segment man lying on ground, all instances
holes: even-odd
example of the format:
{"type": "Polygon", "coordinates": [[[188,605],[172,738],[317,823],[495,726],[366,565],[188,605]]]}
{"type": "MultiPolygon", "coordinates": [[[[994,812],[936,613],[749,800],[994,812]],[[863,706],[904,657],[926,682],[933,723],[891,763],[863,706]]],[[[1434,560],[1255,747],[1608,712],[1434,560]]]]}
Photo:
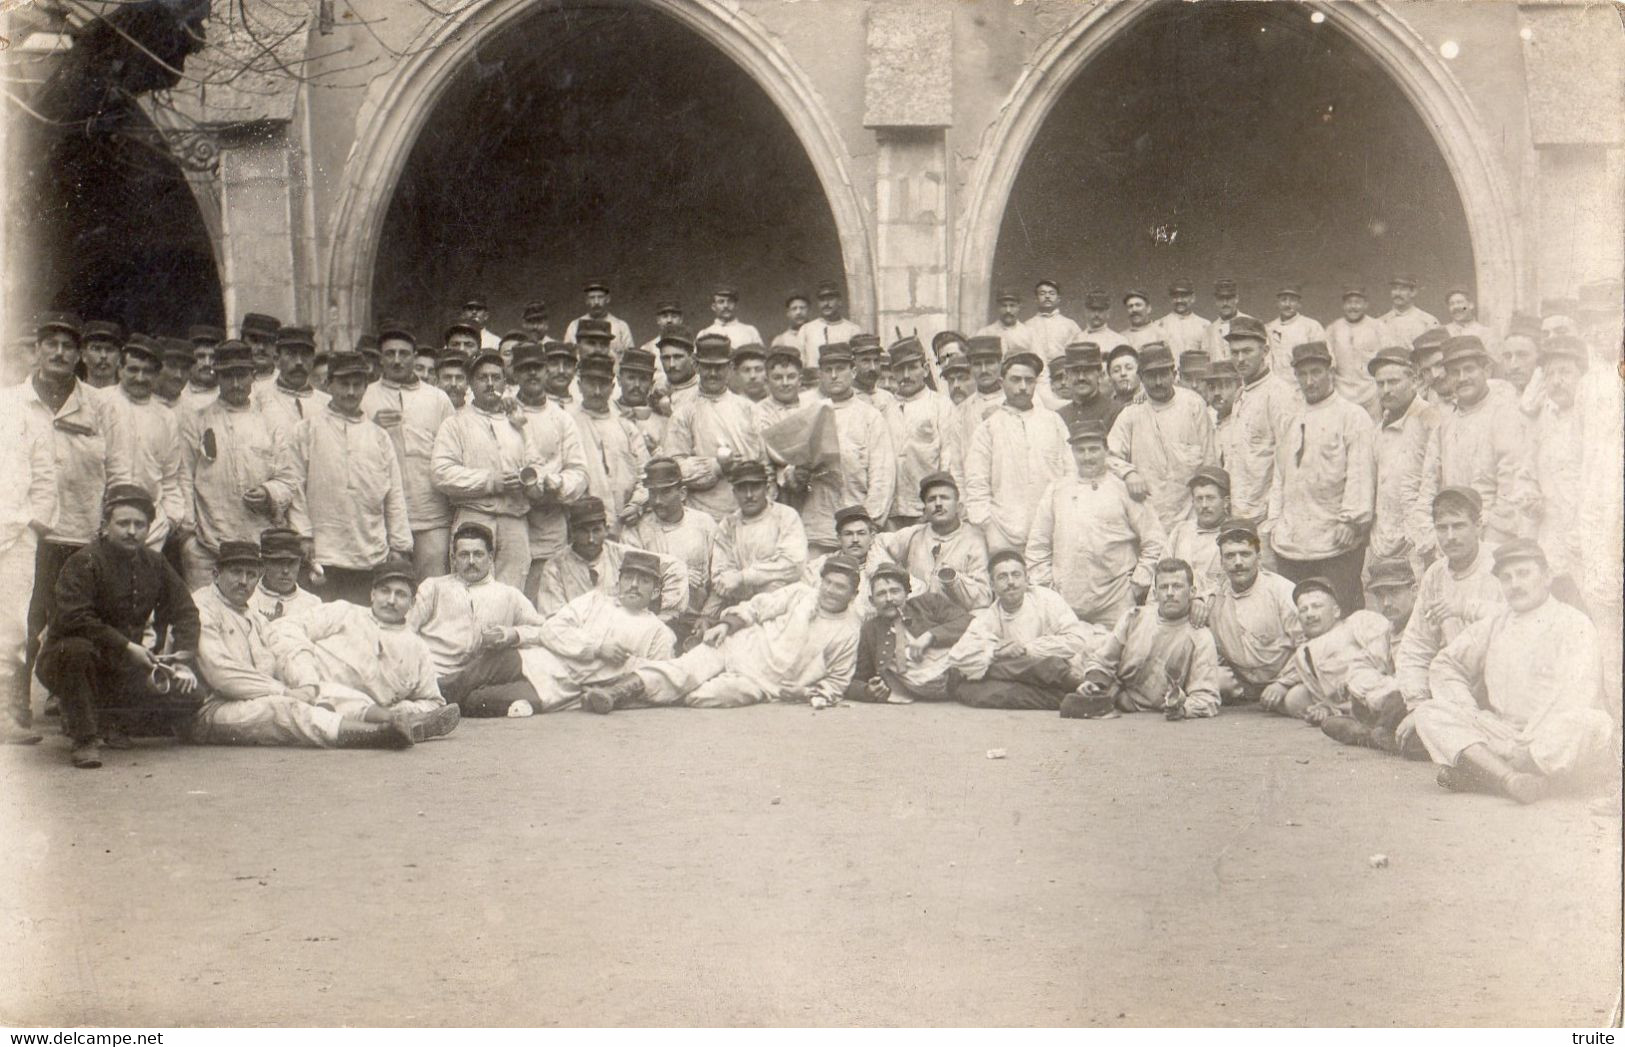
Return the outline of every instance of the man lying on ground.
{"type": "Polygon", "coordinates": [[[675,659],[651,662],[602,685],[588,688],[584,701],[588,709],[601,714],[633,706],[680,705],[709,708],[729,708],[771,701],[811,703],[816,709],[837,703],[853,677],[860,624],[849,608],[861,579],[861,565],[838,554],[826,560],[817,587],[802,582],[760,594],[723,612],[720,622],[706,631],[703,643],[675,659]]]}
{"type": "MultiPolygon", "coordinates": [[[[1297,583],[1292,595],[1306,639],[1274,682],[1266,688],[1260,700],[1261,710],[1299,718],[1316,727],[1333,717],[1354,717],[1357,709],[1360,722],[1377,724],[1382,732],[1391,731],[1404,716],[1404,708],[1393,673],[1391,652],[1393,643],[1388,620],[1374,611],[1358,610],[1345,618],[1330,579],[1316,576],[1297,583]]],[[[1333,732],[1333,736],[1348,744],[1358,744],[1333,732]]]]}
{"type": "Polygon", "coordinates": [[[1064,698],[1059,710],[1063,718],[1111,718],[1123,712],[1162,711],[1170,721],[1219,715],[1218,659],[1211,633],[1191,624],[1193,573],[1188,562],[1167,557],[1155,563],[1152,586],[1157,607],[1131,607],[1087,665],[1081,690],[1064,698]]]}

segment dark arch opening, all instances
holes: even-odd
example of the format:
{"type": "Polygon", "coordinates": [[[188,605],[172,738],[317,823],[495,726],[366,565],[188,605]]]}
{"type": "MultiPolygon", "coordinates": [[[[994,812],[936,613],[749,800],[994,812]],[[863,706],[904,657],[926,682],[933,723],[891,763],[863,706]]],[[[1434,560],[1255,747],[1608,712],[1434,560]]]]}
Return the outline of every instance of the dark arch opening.
{"type": "Polygon", "coordinates": [[[677,293],[694,330],[710,323],[709,291],[722,278],[741,288],[740,316],[770,338],[782,328],[785,292],[842,272],[842,256],[834,219],[813,166],[788,122],[751,76],[697,33],[652,10],[618,7],[566,7],[543,11],[486,45],[460,70],[415,142],[383,224],[373,288],[374,318],[398,317],[435,336],[463,297],[480,292],[492,308],[488,326],[499,332],[517,327],[523,304],[538,297],[548,303],[553,337],[583,310],[581,283],[592,275],[608,276],[614,288],[613,312],[628,320],[640,341],[652,335],[655,299],[677,293]]]}
{"type": "MultiPolygon", "coordinates": [[[[1366,284],[1374,313],[1386,311],[1386,281],[1394,271],[1413,270],[1424,283],[1418,303],[1443,319],[1443,297],[1452,286],[1474,290],[1474,255],[1463,205],[1444,157],[1422,119],[1392,79],[1341,31],[1300,5],[1166,3],[1146,12],[1084,68],[1046,119],[1017,176],[1003,219],[994,262],[994,285],[1029,289],[1036,278],[1051,277],[1064,284],[1064,309],[1077,315],[1086,284],[1102,284],[1118,299],[1126,288],[1144,283],[1163,313],[1170,279],[1187,276],[1198,282],[1198,311],[1211,317],[1211,282],[1225,276],[1239,281],[1242,310],[1266,318],[1274,316],[1274,291],[1283,280],[1305,283],[1304,312],[1326,322],[1338,315],[1341,287],[1349,282],[1366,284]]],[[[1121,305],[1114,301],[1114,326],[1124,325],[1121,305]]]]}
{"type": "Polygon", "coordinates": [[[117,320],[132,331],[183,335],[191,323],[223,323],[223,296],[210,237],[185,176],[149,120],[133,106],[71,127],[32,127],[31,141],[38,144],[20,154],[19,191],[12,199],[19,279],[12,282],[12,315],[27,316],[40,309],[72,310],[86,319],[117,320]]]}

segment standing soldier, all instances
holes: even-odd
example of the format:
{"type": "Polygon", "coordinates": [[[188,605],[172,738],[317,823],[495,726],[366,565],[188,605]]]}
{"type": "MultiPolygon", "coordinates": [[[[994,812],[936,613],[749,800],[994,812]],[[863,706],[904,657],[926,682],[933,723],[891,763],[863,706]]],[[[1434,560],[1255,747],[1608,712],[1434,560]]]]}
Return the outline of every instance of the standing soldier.
{"type": "Polygon", "coordinates": [[[619,395],[610,405],[610,410],[633,425],[642,440],[645,456],[655,454],[663,442],[669,418],[654,412],[650,405],[656,366],[656,355],[641,348],[624,352],[620,363],[617,380],[619,395]]]}
{"type": "Polygon", "coordinates": [[[163,366],[156,343],[140,334],[132,336],[120,354],[119,385],[103,394],[103,405],[117,418],[125,443],[121,453],[129,463],[131,480],[154,497],[154,514],[149,522],[147,540],[151,549],[162,551],[173,530],[186,531],[189,516],[178,481],[180,457],[176,415],[153,398],[154,384],[163,366]]]}
{"type": "Polygon", "coordinates": [[[523,309],[521,325],[529,340],[542,344],[553,340],[549,335],[549,312],[545,301],[535,300],[526,304],[523,309]]]}
{"type": "Polygon", "coordinates": [[[1059,309],[1060,291],[1056,280],[1042,279],[1035,284],[1036,314],[1024,322],[1028,331],[1031,351],[1046,361],[1065,352],[1066,347],[1079,339],[1083,332],[1076,322],[1062,314],[1059,309]]]}
{"type": "Polygon", "coordinates": [[[1119,406],[1124,406],[1141,398],[1140,385],[1138,374],[1139,364],[1139,353],[1134,347],[1125,343],[1118,343],[1107,352],[1105,359],[1110,393],[1119,406]]]}
{"type": "Polygon", "coordinates": [[[997,298],[998,313],[995,320],[974,333],[980,337],[998,337],[1005,353],[1031,352],[1032,335],[1025,323],[1019,317],[1021,302],[1019,294],[1012,289],[1004,289],[997,298]]]}
{"type": "Polygon", "coordinates": [[[251,403],[254,378],[252,350],[245,343],[232,341],[220,345],[214,365],[218,383],[218,398],[194,414],[182,418],[179,427],[180,464],[178,479],[193,533],[182,549],[183,572],[190,592],[202,589],[213,581],[218,551],[223,541],[255,542],[264,530],[283,520],[292,501],[296,481],[286,448],[286,434],[251,403]]]}
{"type": "Polygon", "coordinates": [[[1271,542],[1281,574],[1296,583],[1316,576],[1330,580],[1338,606],[1348,614],[1364,608],[1361,578],[1367,537],[1372,521],[1375,489],[1374,428],[1367,414],[1334,390],[1332,354],[1325,343],[1311,342],[1294,348],[1294,372],[1304,396],[1305,407],[1277,449],[1277,479],[1271,497],[1271,542]]]}
{"type": "Polygon", "coordinates": [[[983,529],[990,551],[1024,550],[1038,500],[1050,483],[1073,470],[1064,424],[1055,412],[1036,407],[1033,402],[1043,364],[1033,353],[1017,352],[1002,363],[1004,403],[978,426],[964,458],[965,505],[968,521],[983,529]]]}
{"type": "Polygon", "coordinates": [[[1265,325],[1250,317],[1237,317],[1228,336],[1231,359],[1243,383],[1234,408],[1235,424],[1234,453],[1225,456],[1224,465],[1233,478],[1232,515],[1255,520],[1266,539],[1272,526],[1268,518],[1270,492],[1274,479],[1276,449],[1303,406],[1302,395],[1287,372],[1276,372],[1268,345],[1270,334],[1265,325]]]}
{"type": "Polygon", "coordinates": [[[43,737],[31,729],[30,679],[25,669],[30,636],[28,625],[29,602],[21,596],[32,590],[38,546],[42,537],[50,532],[57,516],[56,471],[52,433],[43,417],[23,406],[20,388],[7,388],[0,400],[0,438],[9,451],[0,457],[0,483],[12,496],[0,506],[0,583],[11,597],[0,604],[0,699],[6,704],[0,715],[0,740],[10,744],[37,744],[43,737]]]}
{"type": "Polygon", "coordinates": [[[611,534],[620,534],[621,522],[649,456],[642,435],[631,421],[610,410],[609,398],[614,382],[615,364],[610,356],[594,354],[584,358],[579,367],[580,403],[567,408],[580,432],[583,452],[587,460],[588,494],[599,498],[609,509],[611,534]]]}
{"type": "Polygon", "coordinates": [[[1089,290],[1085,297],[1085,321],[1080,341],[1092,341],[1104,350],[1120,343],[1121,339],[1118,332],[1109,326],[1111,303],[1110,295],[1102,288],[1095,287],[1089,290]]]}
{"type": "Polygon", "coordinates": [[[726,388],[732,353],[727,338],[714,334],[700,338],[697,346],[700,375],[698,394],[675,407],[667,433],[667,452],[681,464],[692,505],[720,521],[736,508],[727,471],[732,463],[747,461],[766,462],[766,450],[752,417],[750,402],[726,388]]]}
{"type": "Polygon", "coordinates": [[[747,345],[760,345],[762,340],[757,328],[752,325],[744,323],[737,318],[738,288],[732,283],[720,283],[712,292],[711,307],[714,319],[712,323],[698,333],[700,337],[710,333],[720,334],[728,339],[731,347],[736,348],[747,345]]]}
{"type": "Polygon", "coordinates": [[[684,404],[698,397],[699,387],[695,357],[695,343],[686,328],[679,327],[660,336],[658,340],[658,357],[661,367],[661,379],[656,383],[664,392],[670,407],[669,413],[674,415],[684,404]]]}
{"type": "Polygon", "coordinates": [[[276,375],[272,382],[256,379],[253,404],[277,427],[290,431],[303,419],[320,416],[328,402],[329,395],[309,385],[315,352],[315,338],[311,329],[303,327],[287,327],[277,333],[274,340],[275,348],[276,375]]]}
{"type": "Polygon", "coordinates": [[[1291,351],[1296,345],[1314,341],[1328,341],[1326,331],[1319,322],[1301,313],[1302,286],[1295,282],[1282,285],[1276,296],[1278,316],[1266,324],[1268,339],[1270,369],[1283,376],[1291,372],[1291,351]]]}
{"type": "Polygon", "coordinates": [[[85,369],[84,384],[93,389],[112,389],[119,384],[119,375],[121,348],[125,341],[125,333],[121,324],[109,321],[90,321],[83,326],[81,356],[85,369]]]}
{"type": "Polygon", "coordinates": [[[1114,471],[1124,479],[1130,493],[1136,500],[1148,497],[1165,531],[1191,514],[1189,480],[1199,466],[1219,464],[1211,414],[1201,396],[1175,385],[1173,357],[1166,346],[1153,343],[1140,352],[1139,372],[1146,399],[1123,408],[1108,437],[1108,448],[1119,464],[1114,471]]]}
{"type": "Polygon", "coordinates": [[[819,315],[799,329],[799,343],[804,369],[811,373],[818,367],[819,351],[825,344],[842,343],[850,344],[850,339],[862,331],[852,320],[846,318],[842,285],[836,281],[824,281],[817,286],[817,293],[819,315]]]}
{"type": "Polygon", "coordinates": [[[1448,292],[1445,301],[1451,320],[1444,325],[1450,335],[1472,335],[1480,338],[1490,351],[1493,359],[1499,356],[1497,341],[1493,331],[1477,319],[1477,305],[1466,290],[1458,288],[1448,292]]]}
{"type": "MultiPolygon", "coordinates": [[[[680,302],[675,296],[667,295],[656,300],[655,311],[656,330],[654,336],[639,348],[658,357],[660,338],[667,333],[680,329],[684,324],[684,312],[680,302]]],[[[531,339],[540,342],[542,339],[531,339]]]]}
{"type": "Polygon", "coordinates": [[[802,382],[802,365],[799,347],[776,345],[768,350],[766,358],[768,397],[752,405],[753,421],[758,431],[764,431],[790,414],[804,406],[801,398],[802,382]]]}
{"type": "Polygon", "coordinates": [[[850,347],[839,342],[821,348],[820,377],[822,395],[834,412],[841,458],[837,466],[814,471],[805,477],[791,476],[790,486],[806,486],[807,492],[801,515],[811,553],[837,552],[834,513],[843,506],[862,505],[873,519],[884,519],[890,510],[896,485],[897,458],[890,427],[877,409],[855,395],[853,357],[850,347]]]}
{"type": "Polygon", "coordinates": [[[918,339],[910,337],[895,343],[890,350],[891,365],[897,380],[899,419],[895,499],[891,518],[894,529],[916,524],[923,513],[918,484],[926,476],[952,467],[947,456],[947,441],[955,417],[949,398],[929,389],[926,384],[927,367],[924,349],[918,339]]]}
{"type": "Polygon", "coordinates": [[[374,571],[393,553],[410,557],[412,537],[400,467],[389,435],[362,412],[361,401],[367,386],[368,366],[359,353],[333,353],[330,365],[330,400],[320,412],[305,417],[292,428],[288,441],[296,485],[288,521],[304,543],[307,559],[325,578],[324,600],[344,599],[369,606],[374,571]]]}
{"type": "Polygon", "coordinates": [[[239,326],[239,338],[250,346],[254,360],[256,398],[261,389],[268,386],[276,380],[278,367],[277,337],[281,327],[280,320],[267,314],[257,313],[246,313],[239,326]]]}
{"type": "Polygon", "coordinates": [[[590,319],[609,322],[611,331],[610,351],[618,358],[621,353],[635,345],[629,325],[623,320],[609,312],[611,292],[608,280],[600,278],[595,278],[586,282],[583,288],[587,309],[586,313],[569,323],[563,340],[572,343],[579,342],[577,327],[582,320],[590,319]]]}
{"type": "MultiPolygon", "coordinates": [[[[1233,359],[1214,361],[1203,381],[1202,393],[1214,416],[1215,438],[1220,466],[1228,470],[1245,459],[1246,451],[1242,428],[1235,410],[1242,383],[1240,374],[1233,359]]],[[[1189,557],[1181,555],[1179,559],[1195,564],[1189,557]]],[[[1234,515],[1227,510],[1225,516],[1234,515]]]]}
{"type": "Polygon", "coordinates": [[[1195,292],[1194,282],[1181,278],[1170,285],[1171,310],[1157,321],[1163,332],[1163,340],[1176,357],[1188,351],[1200,350],[1208,321],[1194,312],[1195,292]]]}
{"type": "Polygon", "coordinates": [[[1000,369],[1003,359],[1003,347],[998,337],[978,335],[967,342],[968,364],[974,386],[973,392],[956,405],[948,456],[950,468],[963,476],[963,467],[973,437],[983,421],[1005,403],[1000,369]]]}
{"type": "Polygon", "coordinates": [[[1161,324],[1152,318],[1149,293],[1143,290],[1135,289],[1125,293],[1123,299],[1130,321],[1129,327],[1122,335],[1121,341],[1139,352],[1152,343],[1166,344],[1166,338],[1161,324]]]}
{"type": "Polygon", "coordinates": [[[1414,306],[1418,283],[1415,277],[1404,273],[1394,275],[1390,282],[1391,311],[1377,319],[1387,332],[1386,344],[1409,345],[1424,331],[1440,326],[1439,321],[1432,315],[1414,306]]]}
{"type": "MultiPolygon", "coordinates": [[[[883,354],[879,337],[871,334],[861,333],[853,337],[849,344],[854,370],[852,388],[855,396],[876,409],[894,433],[900,421],[895,395],[881,385],[881,375],[889,365],[883,354]]],[[[860,587],[859,600],[865,597],[866,584],[860,587]]]]}
{"type": "MultiPolygon", "coordinates": [[[[187,385],[180,397],[177,407],[180,411],[195,413],[216,400],[217,384],[213,363],[214,357],[219,345],[225,340],[222,328],[205,325],[195,325],[190,328],[189,339],[193,348],[191,366],[186,376],[187,385]]],[[[166,368],[170,365],[166,359],[166,368]]]]}
{"type": "Polygon", "coordinates": [[[1221,279],[1215,282],[1214,292],[1217,317],[1204,328],[1200,348],[1207,353],[1211,362],[1228,358],[1230,354],[1228,338],[1233,320],[1243,315],[1239,310],[1239,296],[1237,282],[1232,279],[1221,279]]]}
{"type": "Polygon", "coordinates": [[[399,324],[385,323],[379,333],[382,373],[381,381],[368,387],[361,401],[362,410],[390,436],[399,464],[405,492],[407,514],[412,526],[414,568],[420,579],[444,574],[448,569],[450,504],[432,482],[432,455],[439,428],[454,412],[446,393],[421,381],[414,368],[417,346],[414,334],[399,324]]]}
{"type": "MultiPolygon", "coordinates": [[[[1443,348],[1443,363],[1455,401],[1433,433],[1425,456],[1418,496],[1418,512],[1431,505],[1434,495],[1445,486],[1469,486],[1477,490],[1482,500],[1486,539],[1494,546],[1525,534],[1538,505],[1539,491],[1530,463],[1526,420],[1513,397],[1490,396],[1487,351],[1476,337],[1466,336],[1448,339],[1443,348]]],[[[1423,560],[1431,560],[1437,550],[1430,548],[1422,549],[1423,560]]]]}
{"type": "Polygon", "coordinates": [[[1066,347],[1065,363],[1071,400],[1059,408],[1058,413],[1070,432],[1086,421],[1099,422],[1108,433],[1122,407],[1106,391],[1106,377],[1103,370],[1100,345],[1090,341],[1081,341],[1066,347]]]}
{"type": "Polygon", "coordinates": [[[79,318],[67,313],[47,313],[40,317],[35,330],[36,367],[31,377],[15,388],[12,407],[26,416],[33,429],[50,434],[56,478],[54,522],[36,545],[33,587],[27,614],[27,675],[32,675],[41,632],[52,619],[56,603],[56,582],[68,558],[94,540],[102,523],[102,495],[112,483],[126,483],[131,474],[127,439],[117,415],[106,407],[101,398],[74,376],[81,359],[79,318]]]}
{"type": "Polygon", "coordinates": [[[1143,598],[1151,587],[1153,566],[1164,554],[1166,536],[1154,512],[1143,502],[1131,498],[1123,482],[1107,470],[1106,430],[1099,422],[1085,421],[1068,438],[1076,465],[1075,474],[1052,481],[1038,498],[1026,547],[1031,582],[1058,591],[1081,620],[1110,629],[1143,598]]]}
{"type": "Polygon", "coordinates": [[[1367,553],[1367,576],[1373,563],[1383,560],[1404,560],[1410,563],[1413,573],[1420,577],[1423,563],[1417,549],[1429,545],[1430,520],[1418,510],[1417,498],[1428,441],[1440,420],[1440,411],[1418,394],[1417,379],[1409,351],[1389,346],[1373,357],[1368,366],[1377,386],[1383,416],[1376,433],[1376,505],[1367,553]]]}
{"type": "Polygon", "coordinates": [[[1343,316],[1327,327],[1325,342],[1334,358],[1337,392],[1366,411],[1374,420],[1381,416],[1375,385],[1367,369],[1370,361],[1386,344],[1409,345],[1411,340],[1390,341],[1387,326],[1367,316],[1367,300],[1363,287],[1352,286],[1345,289],[1343,296],[1343,316]]]}
{"type": "Polygon", "coordinates": [[[803,291],[794,290],[789,293],[784,303],[787,326],[786,330],[775,336],[769,348],[790,348],[796,350],[799,358],[801,328],[807,323],[810,316],[811,301],[803,291]]]}
{"type": "Polygon", "coordinates": [[[564,505],[584,493],[586,482],[585,461],[576,427],[562,408],[549,403],[535,413],[505,410],[503,399],[505,379],[500,355],[488,351],[477,356],[470,367],[471,404],[443,424],[437,434],[431,464],[434,483],[453,505],[453,533],[470,523],[484,528],[493,536],[487,553],[494,555],[494,578],[519,591],[531,573],[539,580],[542,563],[565,546],[564,505]]]}
{"type": "Polygon", "coordinates": [[[1533,424],[1533,465],[1539,488],[1539,539],[1562,595],[1578,597],[1578,584],[1584,580],[1584,544],[1588,536],[1580,525],[1580,510],[1587,480],[1583,471],[1586,433],[1577,394],[1588,368],[1589,356],[1585,342],[1575,336],[1556,336],[1544,342],[1539,357],[1544,398],[1533,424]]]}

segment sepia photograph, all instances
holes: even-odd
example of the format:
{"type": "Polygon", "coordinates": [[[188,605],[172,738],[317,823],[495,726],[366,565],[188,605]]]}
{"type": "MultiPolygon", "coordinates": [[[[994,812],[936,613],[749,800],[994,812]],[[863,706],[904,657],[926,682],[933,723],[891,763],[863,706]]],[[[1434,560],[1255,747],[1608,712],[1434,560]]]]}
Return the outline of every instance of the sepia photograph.
{"type": "Polygon", "coordinates": [[[1097,1029],[1142,1043],[1156,1030],[1546,1030],[1545,1044],[1614,1043],[1622,1022],[1622,693],[1625,601],[1625,3],[1550,0],[4,0],[0,18],[0,1024],[14,1044],[181,1045],[297,1028],[323,1042],[384,1042],[380,1030],[837,1029],[1097,1029]]]}

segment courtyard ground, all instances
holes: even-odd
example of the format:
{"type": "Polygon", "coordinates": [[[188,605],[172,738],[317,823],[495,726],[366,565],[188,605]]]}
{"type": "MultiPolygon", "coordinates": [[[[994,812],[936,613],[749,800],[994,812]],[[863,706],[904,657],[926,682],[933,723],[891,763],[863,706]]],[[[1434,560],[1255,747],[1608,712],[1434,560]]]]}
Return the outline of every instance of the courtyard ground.
{"type": "Polygon", "coordinates": [[[476,722],[407,753],[204,749],[149,742],[89,773],[67,767],[64,739],[1,751],[0,1023],[16,1025],[1002,1025],[1594,1025],[1608,1019],[1620,982],[1620,820],[1593,816],[1580,796],[1532,808],[1438,790],[1430,767],[1336,746],[1313,729],[1248,710],[1181,724],[1146,715],[1099,723],[959,707],[643,711],[476,722]]]}

